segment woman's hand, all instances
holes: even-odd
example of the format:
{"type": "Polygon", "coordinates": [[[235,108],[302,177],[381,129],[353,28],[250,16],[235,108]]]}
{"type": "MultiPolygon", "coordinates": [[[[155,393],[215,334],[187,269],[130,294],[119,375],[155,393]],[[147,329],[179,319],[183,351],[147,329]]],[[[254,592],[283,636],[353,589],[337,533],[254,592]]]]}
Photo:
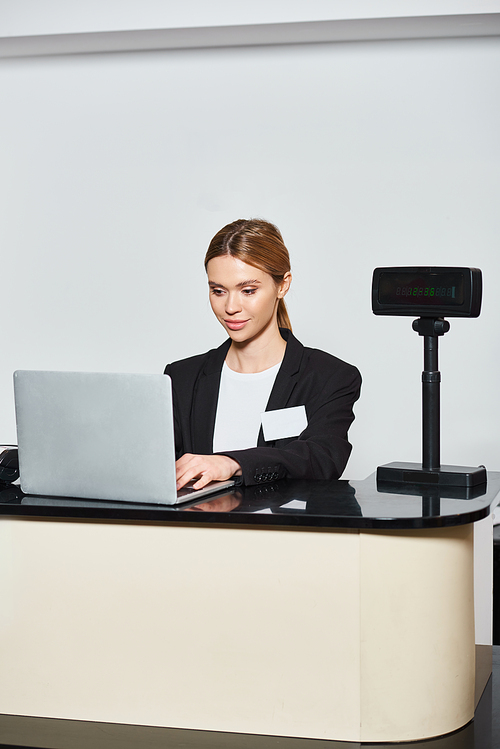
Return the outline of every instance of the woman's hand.
{"type": "Polygon", "coordinates": [[[199,478],[193,485],[194,490],[202,488],[212,481],[217,480],[226,480],[235,475],[241,475],[242,471],[240,465],[233,459],[228,456],[222,455],[198,455],[186,453],[180,459],[176,461],[176,471],[177,489],[181,488],[194,478],[199,478]]]}

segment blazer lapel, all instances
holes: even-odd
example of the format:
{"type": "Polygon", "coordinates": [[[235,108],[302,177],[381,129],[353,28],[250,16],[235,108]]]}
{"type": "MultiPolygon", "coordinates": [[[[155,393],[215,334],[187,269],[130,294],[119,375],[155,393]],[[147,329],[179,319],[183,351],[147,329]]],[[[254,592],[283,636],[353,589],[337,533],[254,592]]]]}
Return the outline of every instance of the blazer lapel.
{"type": "MultiPolygon", "coordinates": [[[[280,329],[281,336],[287,341],[287,345],[284,358],[278,373],[273,387],[265,410],[268,411],[281,409],[286,407],[297,382],[304,351],[304,347],[293,335],[288,329],[280,329]]],[[[262,426],[259,431],[257,446],[266,446],[263,434],[262,426]]]]}
{"type": "Polygon", "coordinates": [[[227,339],[220,347],[209,352],[206,362],[195,384],[190,420],[190,426],[192,438],[192,451],[196,454],[213,454],[213,435],[217,408],[221,371],[231,340],[227,339]]]}

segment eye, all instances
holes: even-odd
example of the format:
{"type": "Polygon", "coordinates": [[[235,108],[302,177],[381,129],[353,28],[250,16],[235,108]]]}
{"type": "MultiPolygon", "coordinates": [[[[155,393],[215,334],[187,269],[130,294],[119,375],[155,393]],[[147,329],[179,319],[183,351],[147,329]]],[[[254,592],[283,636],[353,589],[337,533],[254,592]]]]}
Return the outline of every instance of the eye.
{"type": "Polygon", "coordinates": [[[250,295],[254,294],[257,290],[256,288],[246,288],[242,290],[242,291],[244,295],[250,295]]]}
{"type": "Polygon", "coordinates": [[[211,293],[216,296],[222,296],[224,292],[223,289],[217,288],[211,288],[211,293]]]}

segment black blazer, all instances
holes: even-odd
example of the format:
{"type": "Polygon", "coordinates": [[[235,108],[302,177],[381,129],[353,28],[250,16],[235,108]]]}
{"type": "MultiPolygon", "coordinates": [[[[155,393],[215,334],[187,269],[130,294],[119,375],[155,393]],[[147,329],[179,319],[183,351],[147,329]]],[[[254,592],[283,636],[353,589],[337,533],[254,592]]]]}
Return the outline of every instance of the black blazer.
{"type": "MultiPolygon", "coordinates": [[[[354,418],[352,407],[360,394],[361,376],[356,368],[325,352],[305,347],[287,329],[279,329],[287,343],[286,352],[271,392],[266,411],[302,405],[306,408],[308,426],[299,436],[266,442],[261,427],[256,448],[224,452],[241,465],[244,484],[252,484],[284,478],[321,479],[337,479],[342,474],[351,451],[351,446],[347,440],[347,431],[354,418]]],[[[167,365],[164,372],[172,378],[176,453],[177,458],[187,452],[197,454],[213,454],[213,436],[222,366],[231,343],[229,339],[221,346],[206,353],[167,365]]]]}

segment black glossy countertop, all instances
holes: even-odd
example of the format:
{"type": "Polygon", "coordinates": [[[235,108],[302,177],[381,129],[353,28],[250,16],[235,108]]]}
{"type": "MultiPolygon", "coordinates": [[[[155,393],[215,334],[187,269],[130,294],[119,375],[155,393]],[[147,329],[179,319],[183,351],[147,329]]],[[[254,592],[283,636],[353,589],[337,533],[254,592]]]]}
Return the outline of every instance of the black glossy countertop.
{"type": "Polygon", "coordinates": [[[197,503],[189,502],[174,506],[44,497],[24,495],[18,486],[10,485],[0,491],[0,515],[15,517],[47,517],[65,519],[109,520],[201,524],[329,528],[400,529],[436,528],[461,525],[477,521],[487,516],[500,500],[500,472],[488,472],[488,485],[471,489],[448,489],[405,487],[403,491],[385,487],[383,491],[377,489],[375,474],[362,481],[313,481],[283,480],[259,486],[239,487],[197,503]]]}

